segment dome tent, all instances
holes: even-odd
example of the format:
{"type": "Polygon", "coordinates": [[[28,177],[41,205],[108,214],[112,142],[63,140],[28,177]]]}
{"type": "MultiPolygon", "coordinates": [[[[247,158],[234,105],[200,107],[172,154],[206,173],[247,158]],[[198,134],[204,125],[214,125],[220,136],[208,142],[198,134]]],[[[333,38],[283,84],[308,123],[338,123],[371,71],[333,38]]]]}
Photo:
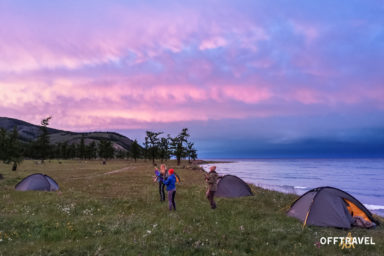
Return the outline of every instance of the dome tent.
{"type": "Polygon", "coordinates": [[[291,206],[287,214],[287,215],[298,219],[303,222],[303,226],[307,225],[344,228],[350,228],[356,224],[361,222],[364,224],[357,226],[372,227],[378,225],[379,221],[375,220],[369,210],[360,202],[355,198],[346,192],[336,188],[330,187],[318,187],[307,192],[297,199],[291,206]]]}
{"type": "Polygon", "coordinates": [[[252,196],[253,194],[248,184],[238,177],[233,175],[225,175],[219,179],[217,186],[217,190],[215,194],[215,196],[220,197],[224,197],[231,198],[247,196],[252,196]]]}
{"type": "Polygon", "coordinates": [[[59,187],[56,181],[47,175],[39,173],[35,173],[26,177],[17,184],[16,183],[15,189],[19,191],[39,190],[42,191],[55,191],[59,190],[59,187]]]}

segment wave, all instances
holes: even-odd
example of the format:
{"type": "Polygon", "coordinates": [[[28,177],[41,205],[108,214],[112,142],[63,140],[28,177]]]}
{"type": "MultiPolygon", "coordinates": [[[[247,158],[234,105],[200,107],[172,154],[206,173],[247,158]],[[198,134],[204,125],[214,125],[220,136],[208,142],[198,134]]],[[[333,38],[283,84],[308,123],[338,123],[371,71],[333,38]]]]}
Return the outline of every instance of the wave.
{"type": "Polygon", "coordinates": [[[382,205],[376,205],[364,204],[365,207],[370,210],[384,210],[384,206],[382,205]]]}
{"type": "Polygon", "coordinates": [[[299,186],[283,185],[275,185],[262,183],[258,183],[253,181],[248,180],[246,181],[264,189],[276,191],[280,192],[293,194],[300,195],[301,195],[312,188],[303,186],[299,186]]]}
{"type": "Polygon", "coordinates": [[[286,185],[273,185],[260,183],[256,184],[253,181],[253,183],[259,187],[263,188],[264,189],[281,192],[283,193],[296,194],[297,194],[294,186],[286,185]]]}
{"type": "Polygon", "coordinates": [[[281,177],[285,179],[296,180],[322,180],[322,178],[316,177],[299,177],[287,176],[283,176],[281,177]]]}
{"type": "Polygon", "coordinates": [[[383,194],[366,193],[365,193],[358,191],[356,191],[355,194],[358,195],[364,196],[371,197],[383,198],[384,196],[383,194]]]}

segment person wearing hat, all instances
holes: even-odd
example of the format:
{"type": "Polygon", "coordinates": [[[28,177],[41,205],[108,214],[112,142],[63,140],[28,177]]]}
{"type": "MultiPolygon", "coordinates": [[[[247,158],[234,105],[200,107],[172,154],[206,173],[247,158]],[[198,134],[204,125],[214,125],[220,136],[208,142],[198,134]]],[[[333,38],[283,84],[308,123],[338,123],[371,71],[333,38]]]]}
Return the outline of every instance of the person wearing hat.
{"type": "Polygon", "coordinates": [[[210,172],[207,174],[205,178],[208,186],[208,189],[206,193],[206,196],[210,203],[212,209],[214,209],[216,208],[216,204],[214,200],[214,196],[217,189],[217,180],[219,176],[218,175],[215,170],[216,170],[216,166],[211,166],[210,168],[210,172]]]}
{"type": "Polygon", "coordinates": [[[169,210],[171,211],[173,207],[173,210],[176,210],[175,200],[176,188],[176,177],[173,169],[169,169],[168,172],[169,176],[163,182],[167,187],[166,189],[168,192],[169,210]]]}

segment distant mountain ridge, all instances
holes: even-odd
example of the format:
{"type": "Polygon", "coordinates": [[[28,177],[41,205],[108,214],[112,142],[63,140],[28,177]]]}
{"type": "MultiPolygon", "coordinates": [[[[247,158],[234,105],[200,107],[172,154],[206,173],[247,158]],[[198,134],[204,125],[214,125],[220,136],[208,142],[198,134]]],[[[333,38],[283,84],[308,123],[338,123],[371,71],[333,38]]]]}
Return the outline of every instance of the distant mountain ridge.
{"type": "MultiPolygon", "coordinates": [[[[50,143],[52,144],[61,143],[76,144],[80,143],[81,138],[84,137],[85,144],[88,144],[94,141],[94,142],[98,143],[102,139],[108,140],[112,142],[115,149],[119,150],[130,150],[130,147],[133,141],[127,137],[122,135],[115,132],[74,132],[61,130],[48,127],[48,133],[50,137],[50,143]]],[[[5,130],[10,131],[16,126],[19,134],[19,139],[24,142],[28,142],[33,141],[37,139],[41,132],[39,125],[35,125],[24,121],[12,118],[6,117],[0,117],[0,128],[4,128],[5,130]]]]}

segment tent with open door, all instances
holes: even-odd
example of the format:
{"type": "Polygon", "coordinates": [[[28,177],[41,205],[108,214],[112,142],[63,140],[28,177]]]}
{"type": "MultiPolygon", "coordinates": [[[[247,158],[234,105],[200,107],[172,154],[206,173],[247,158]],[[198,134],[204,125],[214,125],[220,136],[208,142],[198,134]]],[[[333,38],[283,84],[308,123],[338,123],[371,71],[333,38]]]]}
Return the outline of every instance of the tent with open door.
{"type": "Polygon", "coordinates": [[[226,175],[224,176],[218,180],[217,189],[215,196],[219,197],[223,197],[232,198],[246,196],[252,196],[253,194],[250,188],[247,183],[246,184],[243,180],[236,176],[230,175],[226,175]]]}
{"type": "Polygon", "coordinates": [[[59,187],[56,181],[47,175],[45,175],[40,173],[37,173],[30,175],[25,178],[18,183],[15,187],[16,190],[23,191],[35,190],[46,191],[55,191],[59,190],[59,187]]]}
{"type": "Polygon", "coordinates": [[[303,225],[322,226],[345,228],[351,228],[352,226],[373,227],[379,224],[377,220],[375,220],[369,210],[360,202],[355,198],[346,192],[336,188],[330,187],[320,187],[311,190],[305,193],[292,204],[287,214],[289,216],[294,217],[303,222],[303,225]]]}

